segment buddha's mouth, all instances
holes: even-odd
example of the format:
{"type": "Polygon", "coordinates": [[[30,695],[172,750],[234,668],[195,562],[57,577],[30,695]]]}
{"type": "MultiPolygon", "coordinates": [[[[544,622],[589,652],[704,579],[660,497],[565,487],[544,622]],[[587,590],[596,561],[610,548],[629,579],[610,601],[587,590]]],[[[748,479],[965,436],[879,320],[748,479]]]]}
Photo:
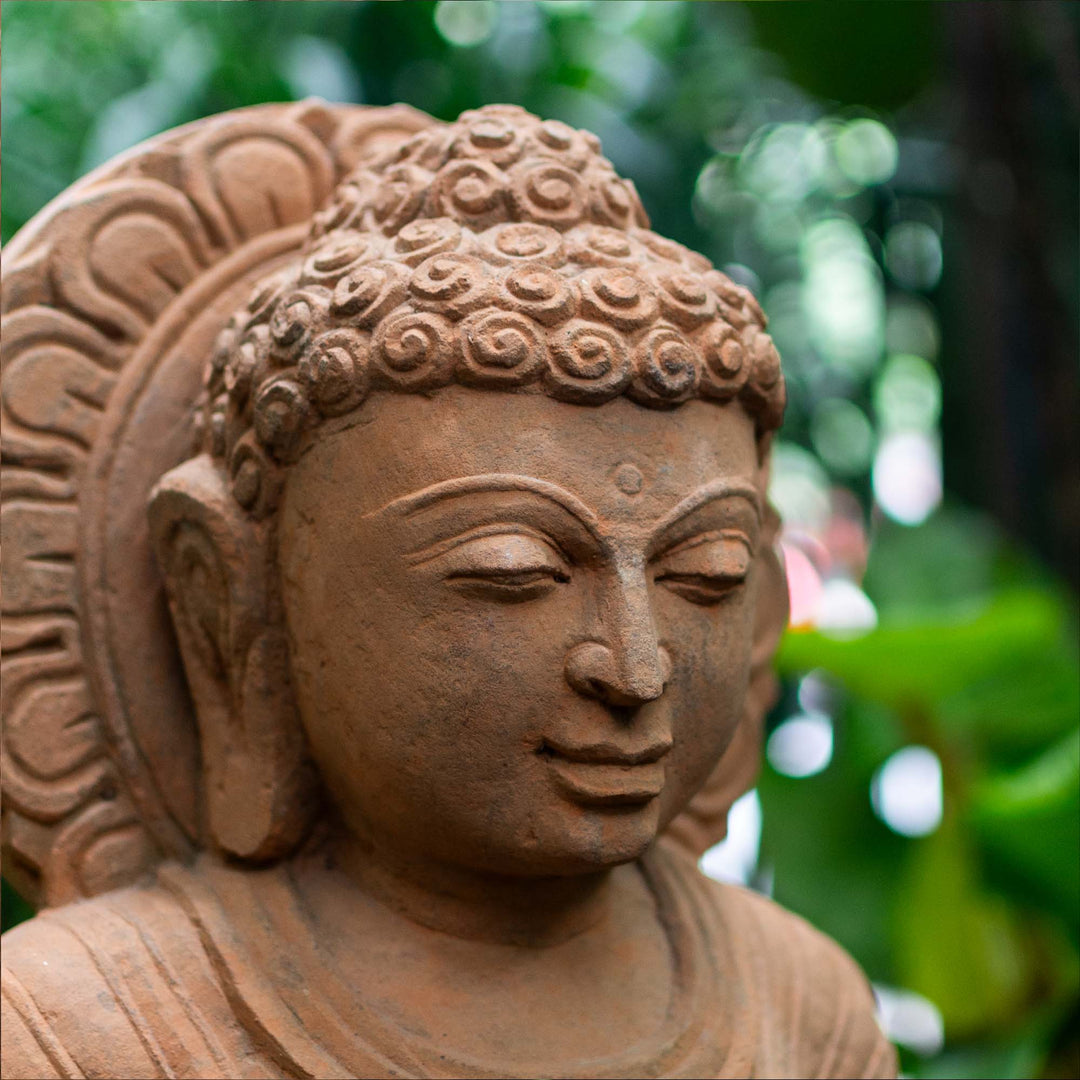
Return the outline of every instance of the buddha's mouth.
{"type": "Polygon", "coordinates": [[[563,745],[544,740],[537,752],[548,764],[559,789],[574,801],[585,805],[612,806],[642,805],[656,798],[662,790],[665,782],[665,768],[662,760],[672,748],[669,739],[638,748],[622,747],[608,742],[579,746],[563,745]]]}

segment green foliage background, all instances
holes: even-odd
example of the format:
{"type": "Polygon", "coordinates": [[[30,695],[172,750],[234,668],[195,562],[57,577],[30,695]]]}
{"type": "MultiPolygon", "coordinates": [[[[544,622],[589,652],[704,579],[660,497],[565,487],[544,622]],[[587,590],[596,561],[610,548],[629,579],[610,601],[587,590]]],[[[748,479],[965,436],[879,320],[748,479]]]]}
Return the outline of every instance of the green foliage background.
{"type": "MultiPolygon", "coordinates": [[[[846,945],[876,983],[917,992],[944,1018],[945,1048],[901,1044],[904,1072],[918,1076],[1074,1076],[1080,1073],[1077,998],[1080,981],[1080,704],[1073,566],[1077,512],[1073,450],[1076,315],[1075,130],[1080,94],[1074,59],[1076,17],[1062,5],[813,4],[763,5],[664,2],[414,3],[9,0],[3,4],[3,239],[94,164],[159,131],[226,108],[311,95],[377,104],[403,100],[445,119],[486,102],[507,101],[597,132],[618,169],[635,180],[657,229],[702,251],[752,284],[764,300],[787,369],[792,400],[777,461],[787,522],[829,538],[830,523],[853,521],[869,552],[831,560],[875,605],[876,629],[842,636],[809,626],[788,634],[779,656],[786,690],[769,723],[773,730],[799,710],[807,671],[827,689],[834,755],[825,770],[800,780],[766,765],[759,785],[764,824],[756,881],[846,945]],[[884,511],[874,485],[874,456],[889,436],[912,427],[943,454],[946,495],[919,524],[902,524],[884,511]],[[875,812],[869,793],[877,771],[900,748],[926,746],[941,760],[944,801],[940,824],[925,836],[901,836],[875,812]],[[993,143],[994,103],[978,128],[979,104],[988,87],[1023,109],[1022,143],[993,143]],[[998,333],[973,288],[996,258],[1010,284],[998,333]],[[869,311],[860,328],[819,319],[815,296],[841,312],[869,311]],[[856,294],[830,298],[829,284],[850,271],[856,294]],[[990,399],[981,385],[999,374],[1010,393],[990,399]]],[[[5,927],[28,914],[5,885],[5,927]]]]}

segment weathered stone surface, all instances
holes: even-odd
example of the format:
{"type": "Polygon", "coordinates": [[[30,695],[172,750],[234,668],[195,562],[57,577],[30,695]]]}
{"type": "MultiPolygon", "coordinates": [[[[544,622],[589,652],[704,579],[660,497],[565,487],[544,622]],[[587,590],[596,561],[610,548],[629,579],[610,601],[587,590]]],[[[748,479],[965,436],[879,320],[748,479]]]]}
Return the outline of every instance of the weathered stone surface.
{"type": "Polygon", "coordinates": [[[896,1058],[876,1027],[866,980],[838,947],[767,900],[702,879],[692,857],[723,836],[729,806],[753,781],[787,597],[766,495],[770,439],[784,411],[780,365],[755,299],[696,254],[651,232],[633,186],[616,175],[592,135],[500,105],[440,125],[409,108],[369,109],[309,102],[236,111],[173,131],[120,157],[66,191],[7,247],[4,264],[3,846],[5,872],[46,911],[4,938],[3,1076],[894,1076],[896,1058]]]}

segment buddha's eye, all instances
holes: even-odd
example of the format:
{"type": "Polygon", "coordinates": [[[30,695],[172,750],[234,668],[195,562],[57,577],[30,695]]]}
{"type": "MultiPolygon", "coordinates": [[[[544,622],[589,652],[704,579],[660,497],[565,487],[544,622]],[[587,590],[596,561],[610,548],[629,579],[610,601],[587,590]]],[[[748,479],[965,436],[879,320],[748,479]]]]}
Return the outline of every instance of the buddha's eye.
{"type": "Polygon", "coordinates": [[[477,598],[502,602],[518,602],[543,596],[560,584],[570,580],[565,562],[552,546],[538,536],[522,533],[505,533],[485,536],[460,543],[440,558],[440,570],[445,581],[456,590],[477,598]]]}
{"type": "Polygon", "coordinates": [[[745,535],[736,530],[703,534],[669,551],[661,558],[655,578],[656,582],[690,602],[706,606],[718,604],[738,591],[744,585],[752,559],[750,543],[745,535]]]}

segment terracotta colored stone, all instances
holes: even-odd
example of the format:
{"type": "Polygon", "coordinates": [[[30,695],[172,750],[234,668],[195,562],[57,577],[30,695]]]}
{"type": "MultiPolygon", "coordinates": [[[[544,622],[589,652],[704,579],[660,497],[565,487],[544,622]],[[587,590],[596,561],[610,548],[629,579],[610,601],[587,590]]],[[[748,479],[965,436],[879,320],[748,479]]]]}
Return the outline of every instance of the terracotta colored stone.
{"type": "Polygon", "coordinates": [[[485,107],[445,126],[404,107],[377,110],[312,102],[242,110],[180,128],[123,155],[69,189],[9,244],[4,262],[3,870],[43,911],[3,938],[3,1077],[895,1076],[895,1055],[876,1027],[867,981],[838,946],[763,897],[704,879],[693,858],[724,835],[730,804],[753,783],[787,597],[766,495],[770,439],[784,412],[779,362],[755,299],[696,254],[651,232],[633,186],[615,175],[593,136],[508,106],[485,107]]]}

